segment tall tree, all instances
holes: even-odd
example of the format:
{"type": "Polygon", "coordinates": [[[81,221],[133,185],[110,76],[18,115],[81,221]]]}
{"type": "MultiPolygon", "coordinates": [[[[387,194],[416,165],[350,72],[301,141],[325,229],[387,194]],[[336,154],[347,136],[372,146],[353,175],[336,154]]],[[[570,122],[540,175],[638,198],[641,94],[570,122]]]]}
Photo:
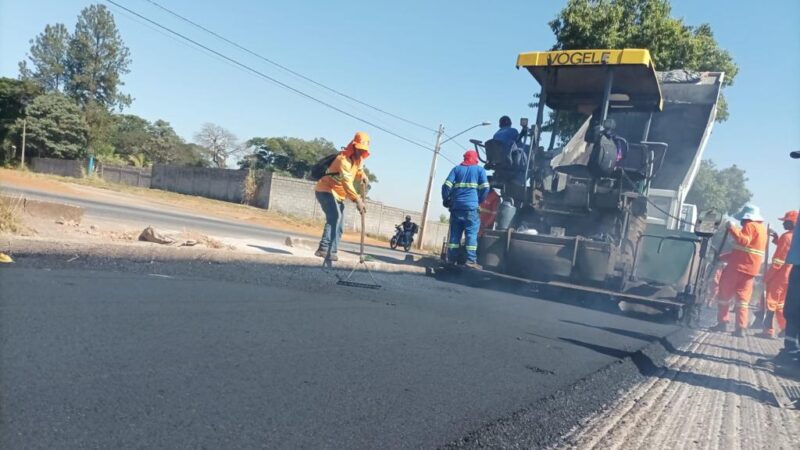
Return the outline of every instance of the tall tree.
{"type": "Polygon", "coordinates": [[[62,91],[66,80],[66,69],[70,36],[65,24],[58,23],[54,25],[46,25],[43,32],[30,41],[31,46],[27,58],[33,68],[29,68],[26,60],[19,62],[20,78],[34,80],[45,92],[62,91]]]}
{"type": "MultiPolygon", "coordinates": [[[[51,93],[36,97],[27,108],[27,124],[26,151],[37,153],[39,156],[69,159],[77,159],[86,156],[88,136],[88,127],[81,110],[73,100],[59,93],[51,93]]],[[[18,119],[14,130],[19,133],[22,127],[22,119],[18,119]]]]}
{"type": "Polygon", "coordinates": [[[698,210],[715,209],[722,212],[733,213],[752,198],[752,194],[746,187],[747,178],[745,171],[735,165],[720,170],[712,160],[702,160],[701,164],[691,189],[687,195],[686,202],[697,205],[698,210]]]}
{"type": "Polygon", "coordinates": [[[14,147],[21,150],[21,143],[15,132],[15,122],[24,116],[26,107],[32,102],[34,98],[43,92],[38,84],[31,80],[17,80],[0,76],[0,165],[8,163],[15,158],[14,147]]]}
{"type": "Polygon", "coordinates": [[[225,168],[227,163],[227,159],[242,152],[242,147],[239,143],[237,138],[233,133],[218,125],[206,122],[195,136],[195,141],[208,150],[212,164],[219,168],[225,168]]]}
{"type": "MultiPolygon", "coordinates": [[[[557,40],[552,50],[645,48],[649,50],[658,70],[686,69],[700,71],[725,71],[723,86],[732,85],[739,69],[729,52],[719,47],[713,35],[710,25],[688,26],[682,19],[671,17],[671,6],[669,0],[569,0],[566,6],[549,24],[557,40]]],[[[580,114],[563,114],[559,119],[559,136],[563,139],[573,135],[584,119],[580,114]]],[[[729,117],[726,99],[721,95],[717,113],[717,121],[724,121],[729,117]]]]}
{"type": "Polygon", "coordinates": [[[84,106],[93,101],[107,109],[117,108],[121,109],[131,103],[131,98],[118,90],[124,84],[121,80],[121,76],[129,72],[130,53],[121,38],[111,12],[103,5],[91,5],[81,10],[68,50],[66,92],[84,106]]]}

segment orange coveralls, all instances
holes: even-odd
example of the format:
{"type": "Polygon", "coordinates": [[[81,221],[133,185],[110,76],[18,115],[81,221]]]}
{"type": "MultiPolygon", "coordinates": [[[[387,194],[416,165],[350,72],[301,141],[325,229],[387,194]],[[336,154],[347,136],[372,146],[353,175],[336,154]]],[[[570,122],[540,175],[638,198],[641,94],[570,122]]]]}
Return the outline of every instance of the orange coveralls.
{"type": "Polygon", "coordinates": [[[731,302],[735,296],[737,300],[736,309],[737,328],[744,329],[748,327],[749,321],[749,304],[753,291],[753,284],[754,278],[760,271],[764,259],[768,238],[767,229],[763,222],[746,221],[741,229],[735,226],[730,226],[729,235],[735,243],[733,250],[722,257],[727,264],[720,279],[718,293],[718,323],[726,323],[730,321],[729,313],[731,302]]]}
{"type": "MultiPolygon", "coordinates": [[[[790,247],[793,235],[793,231],[787,231],[775,240],[776,248],[771,264],[765,276],[767,307],[769,311],[775,312],[775,318],[781,331],[786,328],[786,321],[783,312],[784,305],[789,278],[792,265],[784,263],[790,247]]],[[[775,332],[773,323],[770,323],[767,332],[771,334],[775,332]]]]}

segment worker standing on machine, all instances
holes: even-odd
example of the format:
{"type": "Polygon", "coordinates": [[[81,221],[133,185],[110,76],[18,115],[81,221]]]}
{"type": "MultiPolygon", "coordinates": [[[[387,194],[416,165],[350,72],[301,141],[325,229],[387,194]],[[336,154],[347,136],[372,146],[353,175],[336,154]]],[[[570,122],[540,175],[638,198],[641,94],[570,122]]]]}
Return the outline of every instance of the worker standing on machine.
{"type": "Polygon", "coordinates": [[[448,262],[457,263],[462,236],[465,235],[466,245],[466,267],[477,268],[477,240],[480,223],[478,208],[489,192],[489,185],[486,172],[483,167],[478,165],[478,153],[474,150],[468,150],[464,155],[462,163],[451,170],[442,187],[442,197],[444,206],[450,210],[450,233],[448,243],[448,262]]]}
{"type": "Polygon", "coordinates": [[[730,308],[731,302],[735,296],[737,302],[735,306],[736,316],[736,325],[734,336],[743,337],[749,323],[749,304],[753,291],[754,277],[758,275],[764,259],[768,236],[767,231],[758,207],[748,204],[733,217],[740,221],[741,229],[731,222],[727,224],[729,236],[733,239],[735,245],[730,253],[720,256],[727,264],[721,276],[718,292],[718,324],[710,329],[714,331],[727,331],[727,325],[730,320],[730,308]]]}
{"type": "Polygon", "coordinates": [[[796,224],[798,216],[798,211],[789,211],[779,219],[783,222],[783,226],[786,232],[779,236],[774,231],[770,230],[776,249],[770,266],[764,277],[766,289],[767,315],[765,319],[767,329],[759,336],[769,338],[773,338],[775,334],[774,325],[775,320],[782,331],[787,327],[784,315],[784,305],[789,278],[792,265],[785,261],[791,245],[793,234],[793,230],[796,224]]]}

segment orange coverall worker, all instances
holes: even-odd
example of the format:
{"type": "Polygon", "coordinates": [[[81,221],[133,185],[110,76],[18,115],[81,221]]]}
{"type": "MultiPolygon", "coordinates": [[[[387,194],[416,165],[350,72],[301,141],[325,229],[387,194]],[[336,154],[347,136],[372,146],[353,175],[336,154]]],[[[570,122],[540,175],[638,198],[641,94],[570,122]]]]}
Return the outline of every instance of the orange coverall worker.
{"type": "MultiPolygon", "coordinates": [[[[777,246],[772,261],[765,276],[767,307],[769,311],[773,312],[779,328],[782,330],[786,328],[786,321],[783,312],[787,289],[792,265],[785,263],[785,260],[792,242],[793,230],[789,230],[772,241],[777,246]]],[[[789,211],[780,220],[785,222],[788,221],[796,225],[798,215],[798,211],[789,211]]],[[[774,334],[774,324],[769,322],[767,332],[769,334],[774,334]]]]}
{"type": "Polygon", "coordinates": [[[729,235],[735,244],[733,250],[722,257],[727,264],[720,279],[718,291],[718,324],[726,324],[730,321],[729,312],[731,301],[736,297],[736,328],[742,330],[747,328],[749,323],[749,304],[753,291],[754,277],[759,274],[764,259],[768,236],[765,224],[760,221],[744,220],[741,229],[729,223],[729,235]]]}
{"type": "Polygon", "coordinates": [[[498,209],[501,199],[500,195],[491,188],[485,200],[479,205],[480,219],[480,229],[478,235],[480,237],[486,229],[492,229],[493,226],[496,219],[498,209]]]}

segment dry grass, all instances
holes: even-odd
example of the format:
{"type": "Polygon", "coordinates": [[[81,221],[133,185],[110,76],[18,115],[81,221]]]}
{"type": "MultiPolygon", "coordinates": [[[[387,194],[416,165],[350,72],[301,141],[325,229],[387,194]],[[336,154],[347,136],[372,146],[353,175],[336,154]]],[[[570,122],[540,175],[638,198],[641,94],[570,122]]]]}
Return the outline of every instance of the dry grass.
{"type": "Polygon", "coordinates": [[[7,233],[17,233],[21,231],[22,227],[18,218],[18,214],[21,207],[21,201],[0,198],[0,232],[7,233]]]}

